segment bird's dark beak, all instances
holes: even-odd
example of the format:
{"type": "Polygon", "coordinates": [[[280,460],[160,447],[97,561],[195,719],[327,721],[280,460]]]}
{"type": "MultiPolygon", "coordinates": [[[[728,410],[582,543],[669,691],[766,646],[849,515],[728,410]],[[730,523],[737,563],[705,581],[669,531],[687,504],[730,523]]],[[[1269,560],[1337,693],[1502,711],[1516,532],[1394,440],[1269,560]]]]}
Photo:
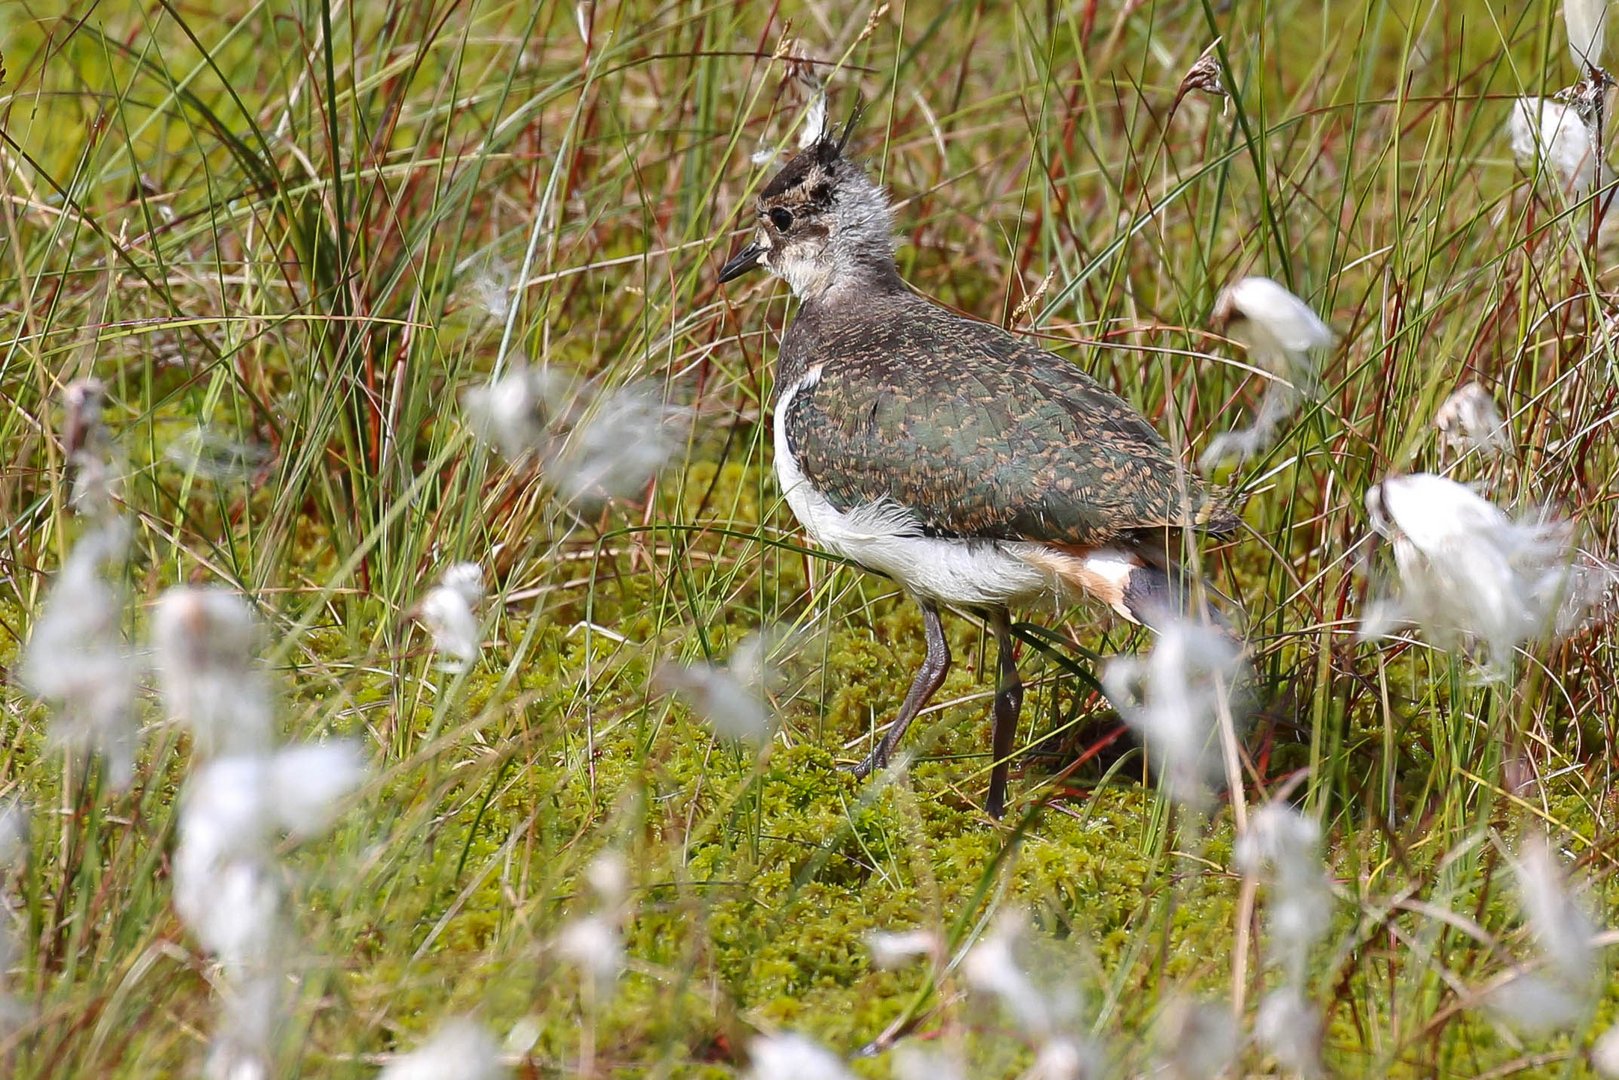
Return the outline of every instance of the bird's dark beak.
{"type": "Polygon", "coordinates": [[[749,243],[729,259],[720,270],[718,279],[719,283],[726,283],[756,268],[766,249],[758,243],[749,243]]]}

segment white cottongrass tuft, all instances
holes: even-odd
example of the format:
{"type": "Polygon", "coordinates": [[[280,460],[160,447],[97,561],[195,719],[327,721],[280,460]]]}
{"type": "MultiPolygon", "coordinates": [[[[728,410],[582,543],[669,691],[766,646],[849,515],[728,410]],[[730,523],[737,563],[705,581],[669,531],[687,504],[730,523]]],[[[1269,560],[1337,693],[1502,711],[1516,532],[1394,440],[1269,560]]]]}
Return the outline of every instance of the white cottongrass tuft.
{"type": "Polygon", "coordinates": [[[1255,1034],[1259,1043],[1284,1068],[1305,1077],[1324,1076],[1321,1054],[1323,1023],[1319,1010],[1306,999],[1301,990],[1291,985],[1269,992],[1261,1001],[1256,1019],[1255,1034]]]}
{"type": "Polygon", "coordinates": [[[1399,587],[1396,595],[1377,603],[1361,627],[1363,638],[1382,636],[1394,623],[1415,622],[1443,649],[1481,642],[1493,666],[1507,667],[1517,646],[1553,634],[1566,619],[1565,610],[1572,588],[1573,530],[1569,523],[1538,513],[1515,519],[1465,485],[1431,473],[1390,477],[1367,491],[1366,502],[1373,529],[1393,542],[1399,587]]]}
{"type": "Polygon", "coordinates": [[[10,971],[19,962],[26,919],[20,897],[12,895],[4,886],[14,872],[24,868],[28,852],[28,811],[16,798],[0,797],[0,1038],[9,1035],[28,1015],[28,1007],[11,993],[10,971]]]}
{"type": "Polygon", "coordinates": [[[1208,471],[1226,460],[1253,456],[1269,446],[1282,422],[1293,412],[1300,394],[1314,393],[1316,377],[1315,351],[1333,347],[1337,337],[1308,304],[1271,278],[1251,275],[1224,289],[1217,298],[1213,312],[1214,322],[1245,347],[1251,360],[1272,375],[1251,426],[1217,436],[1203,454],[1199,465],[1208,471]]]}
{"type": "Polygon", "coordinates": [[[200,766],[188,780],[182,793],[178,844],[174,856],[173,884],[175,908],[205,948],[227,965],[250,966],[270,956],[282,934],[279,913],[283,883],[273,861],[273,847],[281,834],[300,841],[318,836],[330,826],[341,803],[364,779],[365,767],[357,746],[347,743],[297,745],[270,754],[223,757],[200,766]]]}
{"type": "Polygon", "coordinates": [[[902,931],[871,931],[864,936],[870,954],[873,966],[882,969],[891,969],[900,967],[919,957],[940,957],[944,948],[944,942],[936,932],[924,929],[914,929],[902,931]]]}
{"type": "Polygon", "coordinates": [[[626,966],[622,931],[629,891],[629,868],[624,856],[616,851],[609,850],[597,856],[586,869],[584,877],[596,902],[596,910],[591,914],[575,918],[563,927],[556,940],[557,953],[587,977],[593,991],[593,1000],[609,994],[626,966]]]}
{"type": "Polygon", "coordinates": [[[1523,96],[1514,103],[1507,126],[1511,147],[1521,166],[1548,176],[1565,195],[1575,200],[1583,199],[1608,178],[1608,171],[1600,159],[1591,128],[1574,107],[1549,99],[1523,96]]]}
{"type": "Polygon", "coordinates": [[[427,1041],[410,1053],[396,1057],[385,1066],[379,1075],[379,1080],[502,1080],[510,1074],[501,1060],[499,1045],[491,1033],[475,1020],[463,1017],[445,1021],[427,1041]]]}
{"type": "Polygon", "coordinates": [[[1605,26],[1609,0],[1564,0],[1563,11],[1572,59],[1583,76],[1592,68],[1601,68],[1605,41],[1605,26]]]}
{"type": "Polygon", "coordinates": [[[215,483],[237,482],[247,479],[269,459],[269,452],[265,447],[240,440],[205,426],[199,426],[177,436],[164,448],[164,457],[189,474],[215,483]]]}
{"type": "Polygon", "coordinates": [[[115,458],[111,440],[103,420],[106,399],[105,386],[99,379],[88,377],[75,380],[63,388],[62,397],[66,414],[62,434],[63,451],[72,480],[69,503],[76,513],[92,517],[107,518],[116,512],[123,471],[122,463],[115,458]]]}
{"type": "Polygon", "coordinates": [[[1588,1017],[1601,991],[1601,965],[1594,940],[1598,930],[1590,915],[1575,896],[1559,858],[1543,836],[1526,836],[1512,865],[1523,916],[1545,966],[1543,971],[1520,972],[1491,992],[1487,1003],[1493,1011],[1523,1032],[1542,1034],[1579,1027],[1588,1017]]]}
{"type": "Polygon", "coordinates": [[[677,696],[722,738],[759,746],[769,741],[775,730],[776,717],[768,696],[779,684],[779,672],[774,659],[793,639],[761,630],[748,635],[738,644],[725,664],[664,664],[654,675],[654,684],[677,696]]]}
{"type": "Polygon", "coordinates": [[[853,1080],[853,1076],[841,1059],[809,1038],[795,1033],[781,1033],[753,1038],[749,1044],[750,1067],[744,1075],[748,1080],[853,1080]]]}
{"type": "Polygon", "coordinates": [[[590,385],[574,386],[546,369],[518,365],[491,382],[465,390],[462,396],[463,410],[473,433],[513,461],[536,457],[560,498],[568,504],[589,508],[609,499],[635,496],[654,478],[677,448],[677,419],[682,413],[664,403],[661,388],[651,382],[633,382],[609,390],[590,385]]]}
{"type": "Polygon", "coordinates": [[[1324,938],[1330,926],[1332,897],[1322,863],[1320,830],[1316,822],[1285,803],[1271,802],[1254,814],[1234,845],[1233,862],[1245,877],[1270,882],[1267,926],[1276,957],[1290,985],[1302,988],[1310,949],[1324,938]]]}
{"type": "Polygon", "coordinates": [[[24,688],[55,705],[49,733],[53,741],[74,751],[93,752],[103,760],[107,783],[115,789],[126,788],[133,778],[138,728],[134,707],[138,666],[121,633],[126,603],[125,591],[109,577],[109,570],[121,569],[128,540],[127,526],[116,519],[84,534],[72,549],[54,581],[34,625],[21,661],[19,675],[24,688]]]}
{"type": "Polygon", "coordinates": [[[1219,731],[1222,715],[1235,715],[1236,690],[1246,671],[1238,642],[1215,627],[1174,618],[1164,623],[1151,652],[1146,657],[1122,656],[1110,661],[1102,673],[1102,688],[1125,721],[1142,737],[1165,792],[1173,799],[1196,809],[1208,805],[1223,773],[1219,731]]]}
{"type": "Polygon", "coordinates": [[[1026,916],[1020,911],[1002,910],[990,928],[968,951],[959,968],[971,990],[996,999],[1018,1028],[1039,1047],[1064,1038],[1064,1032],[1078,1022],[1083,1002],[1078,985],[1068,979],[1066,967],[1046,957],[1035,957],[1026,916]]]}
{"type": "Polygon", "coordinates": [[[967,1069],[957,1056],[941,1048],[917,1046],[912,1042],[904,1042],[893,1050],[893,1080],[967,1080],[967,1069]]]}
{"type": "MultiPolygon", "coordinates": [[[[795,77],[809,95],[798,127],[796,147],[801,151],[813,145],[828,133],[828,97],[825,83],[815,72],[813,65],[789,60],[794,66],[795,77]]],[[[761,143],[750,157],[752,164],[762,167],[774,163],[782,154],[784,146],[761,143]]]]}
{"type": "Polygon", "coordinates": [[[417,605],[414,612],[433,637],[435,650],[441,655],[440,669],[449,672],[462,672],[478,659],[482,646],[481,626],[476,611],[485,594],[483,572],[477,564],[464,562],[452,565],[443,574],[439,585],[430,590],[417,605]]]}
{"type": "Polygon", "coordinates": [[[1511,439],[1494,398],[1478,382],[1468,382],[1459,387],[1448,396],[1435,413],[1434,424],[1446,446],[1460,453],[1474,453],[1487,457],[1498,456],[1511,450],[1511,439]]]}
{"type": "Polygon", "coordinates": [[[274,848],[280,836],[307,840],[329,827],[339,801],[359,785],[365,772],[358,748],[350,744],[296,746],[275,753],[224,757],[205,763],[190,776],[181,795],[179,833],[173,861],[173,893],[176,912],[198,941],[218,962],[219,1021],[204,1073],[213,1080],[253,1080],[275,1076],[275,1050],[290,988],[286,964],[290,933],[285,902],[286,874],[276,862],[274,848]]]}
{"type": "Polygon", "coordinates": [[[1195,1001],[1179,997],[1166,1008],[1155,1035],[1157,1069],[1148,1075],[1165,1077],[1169,1080],[1205,1080],[1223,1075],[1235,1060],[1241,1043],[1241,1034],[1230,1004],[1195,1001]]]}
{"type": "Polygon", "coordinates": [[[1604,1080],[1619,1080],[1619,1024],[1609,1028],[1596,1038],[1590,1050],[1590,1060],[1595,1073],[1604,1080]]]}
{"type": "Polygon", "coordinates": [[[273,708],[271,688],[256,655],[261,643],[260,629],[249,602],[236,593],[222,589],[173,586],[157,602],[151,622],[154,661],[166,712],[189,729],[198,751],[204,755],[260,753],[269,748],[273,738],[273,708]]]}

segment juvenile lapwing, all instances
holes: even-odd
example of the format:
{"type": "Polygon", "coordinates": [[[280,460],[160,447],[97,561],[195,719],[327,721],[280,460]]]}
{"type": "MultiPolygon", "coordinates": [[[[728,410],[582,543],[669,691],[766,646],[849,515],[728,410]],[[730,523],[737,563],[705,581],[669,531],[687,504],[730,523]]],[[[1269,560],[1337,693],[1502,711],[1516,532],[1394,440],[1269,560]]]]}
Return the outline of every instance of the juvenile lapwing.
{"type": "Polygon", "coordinates": [[[939,613],[945,607],[982,615],[998,640],[999,684],[994,702],[993,761],[986,810],[1000,817],[1023,692],[1013,655],[1009,607],[1073,589],[1094,596],[1131,622],[1147,624],[1182,607],[1185,589],[1178,567],[1184,532],[1230,533],[1238,518],[1181,466],[1163,439],[1137,411],[1078,368],[994,325],[966,318],[909,289],[896,271],[892,213],[886,195],[844,151],[849,131],[839,138],[823,137],[791,159],[758,195],[756,234],[723,266],[718,279],[726,283],[761,265],[788,282],[800,305],[780,345],[773,400],[775,468],[788,505],[816,543],[898,583],[922,607],[928,653],[886,735],[856,771],[859,776],[886,765],[910,723],[941,686],[951,660],[939,613]]]}

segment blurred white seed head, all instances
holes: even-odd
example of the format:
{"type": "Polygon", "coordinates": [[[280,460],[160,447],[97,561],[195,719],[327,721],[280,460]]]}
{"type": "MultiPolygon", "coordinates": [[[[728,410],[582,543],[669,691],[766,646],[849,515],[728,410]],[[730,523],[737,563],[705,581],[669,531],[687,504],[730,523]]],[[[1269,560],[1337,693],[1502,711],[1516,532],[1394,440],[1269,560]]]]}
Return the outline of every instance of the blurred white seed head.
{"type": "Polygon", "coordinates": [[[1564,0],[1563,11],[1571,55],[1577,69],[1584,75],[1590,68],[1601,68],[1605,41],[1605,26],[1609,0],[1564,0]]]}
{"type": "Polygon", "coordinates": [[[563,927],[557,938],[558,953],[594,983],[598,994],[609,992],[625,967],[624,946],[616,917],[600,913],[574,919],[563,927]]]}
{"type": "Polygon", "coordinates": [[[864,935],[874,968],[891,969],[900,967],[919,957],[938,957],[944,949],[944,943],[936,932],[924,928],[900,931],[872,931],[864,935]]]}
{"type": "Polygon", "coordinates": [[[362,782],[365,770],[358,747],[347,743],[296,746],[268,755],[243,755],[214,759],[194,771],[183,789],[173,875],[175,909],[205,947],[227,965],[248,966],[274,955],[283,932],[280,914],[283,881],[272,857],[272,847],[279,834],[306,840],[327,830],[341,801],[362,782]]]}
{"type": "Polygon", "coordinates": [[[1516,1030],[1529,1035],[1542,1036],[1579,1027],[1588,1019],[1592,998],[1585,989],[1574,987],[1558,976],[1535,972],[1519,972],[1490,991],[1485,1003],[1489,1010],[1516,1030]]]}
{"type": "Polygon", "coordinates": [[[1392,541],[1399,583],[1396,595],[1372,609],[1379,618],[1363,623],[1362,637],[1381,636],[1388,621],[1414,621],[1442,648],[1477,642],[1484,646],[1493,665],[1507,667],[1517,646],[1556,631],[1571,593],[1572,525],[1539,513],[1516,520],[1466,486],[1430,473],[1391,477],[1367,491],[1366,504],[1373,529],[1392,541]]]}
{"type": "Polygon", "coordinates": [[[251,605],[237,593],[224,589],[174,586],[162,594],[151,617],[154,661],[167,714],[188,728],[199,751],[205,755],[257,753],[269,748],[273,737],[273,702],[268,680],[257,659],[262,636],[251,605]]]}
{"type": "Polygon", "coordinates": [[[585,879],[599,904],[606,909],[617,910],[628,900],[630,881],[629,865],[623,853],[615,850],[607,850],[595,857],[586,868],[585,879]]]}
{"type": "Polygon", "coordinates": [[[378,1080],[502,1080],[510,1074],[502,1062],[498,1042],[481,1024],[469,1018],[456,1018],[444,1022],[428,1040],[412,1052],[396,1057],[383,1068],[378,1080]]]}
{"type": "Polygon", "coordinates": [[[164,457],[188,474],[218,483],[238,482],[247,479],[269,459],[269,451],[262,446],[240,440],[206,426],[199,426],[177,436],[164,448],[164,457]]]}
{"type": "Polygon", "coordinates": [[[29,837],[29,809],[15,796],[0,798],[0,874],[22,868],[28,855],[29,837]]]}
{"type": "Polygon", "coordinates": [[[1306,392],[1312,389],[1315,367],[1311,352],[1332,347],[1337,338],[1310,306],[1275,280],[1261,276],[1249,276],[1222,290],[1216,300],[1213,315],[1216,326],[1244,345],[1255,363],[1306,392]]]}
{"type": "Polygon", "coordinates": [[[114,521],[86,532],[72,549],[49,590],[24,650],[19,673],[22,684],[33,694],[55,705],[50,731],[52,741],[71,749],[96,753],[104,760],[107,782],[118,790],[132,781],[138,728],[134,708],[138,672],[136,663],[124,640],[121,627],[126,605],[125,591],[108,576],[109,567],[121,567],[129,534],[123,522],[114,521]]]}
{"type": "Polygon", "coordinates": [[[780,683],[778,660],[795,646],[795,638],[766,630],[748,634],[735,648],[725,665],[694,664],[688,665],[669,664],[660,667],[654,676],[655,685],[676,695],[721,737],[758,746],[767,742],[775,731],[776,717],[768,696],[780,683]]]}
{"type": "Polygon", "coordinates": [[[1143,738],[1163,787],[1170,797],[1196,809],[1207,805],[1223,774],[1218,729],[1222,712],[1236,712],[1237,689],[1245,671],[1238,642],[1215,628],[1181,619],[1170,619],[1162,625],[1153,649],[1146,657],[1118,657],[1108,663],[1102,677],[1102,688],[1125,721],[1143,738]]]}
{"type": "Polygon", "coordinates": [[[1255,1035],[1259,1043],[1282,1067],[1305,1077],[1316,1077],[1324,1074],[1321,1058],[1323,1023],[1319,1010],[1309,1002],[1297,987],[1288,986],[1270,992],[1261,1001],[1256,1020],[1255,1035]]]}
{"type": "MultiPolygon", "coordinates": [[[[808,94],[803,114],[798,125],[796,147],[800,150],[810,147],[827,133],[828,109],[827,91],[824,82],[815,72],[813,65],[799,61],[788,60],[794,64],[795,78],[808,94]]],[[[753,164],[762,167],[775,162],[783,152],[784,146],[762,142],[750,157],[753,164]]]]}
{"type": "Polygon", "coordinates": [[[1313,351],[1330,348],[1337,338],[1307,304],[1272,278],[1251,275],[1226,288],[1217,296],[1212,316],[1215,327],[1245,346],[1252,361],[1275,376],[1267,385],[1251,424],[1216,437],[1199,459],[1199,468],[1210,472],[1227,460],[1240,460],[1259,454],[1271,445],[1283,422],[1292,414],[1301,395],[1315,392],[1316,365],[1313,351]]]}
{"type": "Polygon", "coordinates": [[[1544,174],[1568,197],[1577,200],[1589,195],[1600,182],[1606,183],[1608,170],[1601,162],[1592,130],[1574,107],[1550,99],[1523,97],[1515,102],[1508,120],[1508,133],[1513,153],[1524,168],[1544,174]]]}
{"type": "Polygon", "coordinates": [[[417,605],[414,612],[433,637],[435,650],[440,654],[440,669],[449,672],[465,671],[476,660],[482,649],[482,629],[476,610],[485,593],[483,573],[479,565],[464,562],[452,565],[442,576],[440,584],[428,592],[417,605]]]}
{"type": "Polygon", "coordinates": [[[938,1047],[923,1047],[910,1042],[905,1042],[896,1047],[893,1053],[893,1080],[967,1080],[967,1072],[964,1064],[955,1054],[938,1047]]]}
{"type": "Polygon", "coordinates": [[[636,496],[665,465],[678,446],[678,421],[683,412],[664,403],[661,388],[651,382],[635,382],[611,389],[570,385],[547,370],[518,365],[492,382],[466,390],[462,396],[463,409],[473,432],[515,461],[535,454],[562,501],[587,509],[609,499],[636,496]]]}
{"type": "Polygon", "coordinates": [[[1068,1036],[1056,1036],[1043,1040],[1037,1047],[1035,1060],[1031,1067],[1024,1075],[1023,1080],[1082,1080],[1099,1074],[1096,1070],[1097,1063],[1094,1049],[1078,1039],[1068,1036]]]}
{"type": "Polygon", "coordinates": [[[1493,397],[1478,382],[1468,382],[1449,395],[1436,412],[1433,420],[1446,446],[1461,453],[1476,453],[1488,457],[1494,457],[1511,450],[1510,436],[1493,397]]]}
{"type": "Polygon", "coordinates": [[[1229,1004],[1197,1001],[1179,997],[1165,1011],[1156,1033],[1156,1071],[1150,1075],[1162,1076],[1169,1080],[1209,1080],[1224,1074],[1234,1061],[1240,1047],[1241,1037],[1236,1018],[1229,1004]]]}
{"type": "Polygon", "coordinates": [[[990,929],[972,947],[961,962],[961,971],[970,989],[996,999],[1018,1027],[1038,1045],[1058,1037],[1059,1033],[1078,1021],[1083,1002],[1079,987],[1063,964],[1051,962],[1051,958],[1035,956],[1039,943],[1030,940],[1027,919],[1023,912],[1007,909],[999,913],[990,929]]]}
{"type": "Polygon", "coordinates": [[[123,469],[114,456],[112,442],[104,424],[105,386],[99,379],[88,377],[70,382],[63,390],[62,397],[65,413],[62,435],[63,451],[73,480],[68,502],[77,513],[92,516],[107,516],[116,510],[123,469]]]}
{"type": "Polygon", "coordinates": [[[202,1072],[206,1080],[273,1080],[279,1073],[275,1066],[275,1044],[286,1007],[285,977],[280,971],[265,970],[228,980],[218,988],[220,996],[220,1012],[209,1054],[202,1072]]]}
{"type": "Polygon", "coordinates": [[[786,1032],[753,1038],[749,1044],[750,1067],[744,1076],[749,1080],[853,1080],[853,1076],[840,1058],[807,1037],[795,1033],[786,1032]]]}
{"type": "Polygon", "coordinates": [[[1238,869],[1249,878],[1268,881],[1271,887],[1267,922],[1275,955],[1292,986],[1303,985],[1309,951],[1330,929],[1332,897],[1321,859],[1321,836],[1318,824],[1283,802],[1271,802],[1249,818],[1247,827],[1234,844],[1233,860],[1238,869]]]}
{"type": "Polygon", "coordinates": [[[1604,1080],[1619,1080],[1619,1024],[1609,1028],[1596,1038],[1590,1050],[1590,1058],[1593,1069],[1604,1080]]]}
{"type": "Polygon", "coordinates": [[[1571,890],[1562,864],[1544,837],[1532,835],[1524,839],[1513,867],[1523,913],[1533,937],[1554,972],[1573,985],[1588,984],[1598,972],[1598,959],[1593,942],[1597,929],[1590,916],[1571,890]]]}

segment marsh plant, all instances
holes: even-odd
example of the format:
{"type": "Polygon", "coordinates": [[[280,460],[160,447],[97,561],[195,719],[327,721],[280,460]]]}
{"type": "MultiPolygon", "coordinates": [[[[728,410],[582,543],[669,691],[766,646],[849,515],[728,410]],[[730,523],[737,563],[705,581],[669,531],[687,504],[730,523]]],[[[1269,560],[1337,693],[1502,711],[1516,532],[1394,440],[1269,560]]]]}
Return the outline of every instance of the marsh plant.
{"type": "MultiPolygon", "coordinates": [[[[114,5],[0,5],[0,639],[0,1076],[890,1078],[1619,1076],[1613,827],[1619,667],[1614,651],[1619,305],[1606,4],[1311,3],[912,5],[400,4],[114,5]],[[1009,629],[1024,687],[1004,819],[984,814],[997,624],[946,620],[952,666],[891,767],[863,780],[849,771],[903,700],[924,639],[910,599],[805,541],[774,477],[774,368],[795,301],[767,278],[714,281],[782,162],[833,131],[895,201],[900,275],[922,292],[1055,351],[1119,394],[1241,510],[1242,528],[1187,570],[1188,606],[1143,629],[1057,596],[1009,629]]],[[[834,422],[856,439],[887,398],[834,422]]]]}

